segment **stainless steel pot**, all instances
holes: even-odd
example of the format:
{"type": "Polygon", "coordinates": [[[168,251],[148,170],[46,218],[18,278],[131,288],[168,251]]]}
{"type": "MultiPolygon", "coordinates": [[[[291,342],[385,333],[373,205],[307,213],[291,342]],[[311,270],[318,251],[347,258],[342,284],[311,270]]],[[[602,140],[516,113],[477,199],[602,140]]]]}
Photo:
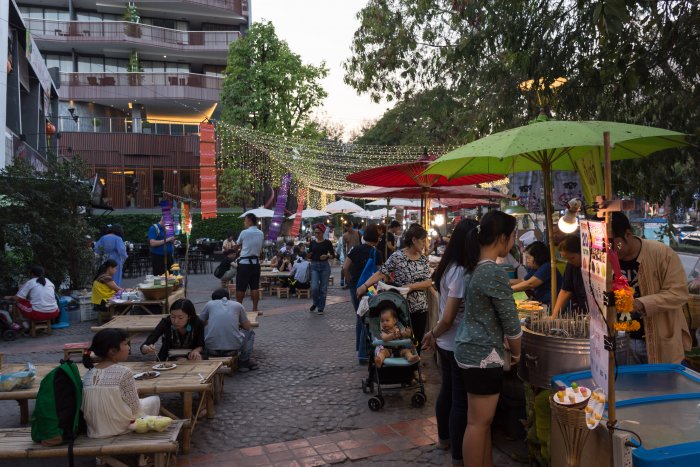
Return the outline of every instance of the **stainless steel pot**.
{"type": "MultiPolygon", "coordinates": [[[[527,328],[523,328],[522,345],[522,357],[517,372],[518,376],[523,380],[535,386],[543,388],[550,388],[552,376],[559,374],[586,370],[590,370],[590,338],[568,338],[542,334],[533,331],[527,328]]],[[[616,361],[618,365],[626,365],[629,345],[629,339],[627,335],[617,336],[616,361]]]]}

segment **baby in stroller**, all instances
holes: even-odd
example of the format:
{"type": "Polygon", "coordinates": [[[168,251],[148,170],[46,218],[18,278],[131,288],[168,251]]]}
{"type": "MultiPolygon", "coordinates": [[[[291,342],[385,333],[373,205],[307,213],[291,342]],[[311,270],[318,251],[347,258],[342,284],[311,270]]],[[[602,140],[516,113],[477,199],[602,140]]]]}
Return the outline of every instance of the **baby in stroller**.
{"type": "MultiPolygon", "coordinates": [[[[380,324],[381,328],[380,339],[386,343],[404,338],[411,338],[412,332],[411,327],[405,327],[399,323],[397,314],[395,308],[386,308],[380,312],[380,324]]],[[[420,358],[415,347],[411,342],[410,347],[394,348],[396,347],[387,347],[383,345],[377,345],[375,349],[375,364],[378,368],[382,367],[383,363],[385,359],[392,356],[405,358],[410,363],[418,362],[420,358]]]]}

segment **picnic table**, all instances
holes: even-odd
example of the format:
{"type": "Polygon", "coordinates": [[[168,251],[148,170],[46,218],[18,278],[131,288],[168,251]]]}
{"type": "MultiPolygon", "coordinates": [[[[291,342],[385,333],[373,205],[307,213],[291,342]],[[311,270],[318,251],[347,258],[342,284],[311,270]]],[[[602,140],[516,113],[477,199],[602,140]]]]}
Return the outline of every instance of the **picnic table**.
{"type": "MultiPolygon", "coordinates": [[[[163,317],[169,315],[118,315],[108,322],[99,326],[92,326],[91,331],[96,332],[110,328],[122,329],[131,334],[146,332],[150,333],[154,330],[163,317]]],[[[258,327],[257,316],[257,312],[246,312],[248,319],[254,327],[258,327]]]]}
{"type": "MultiPolygon", "coordinates": [[[[181,418],[190,422],[183,427],[183,452],[189,452],[191,445],[191,435],[196,426],[199,413],[202,407],[206,406],[207,418],[214,418],[214,412],[212,392],[214,379],[218,369],[223,364],[219,361],[181,361],[173,362],[177,365],[174,369],[160,371],[160,376],[152,379],[136,381],[137,390],[140,396],[144,396],[157,394],[180,393],[182,400],[182,416],[178,417],[161,405],[161,413],[175,419],[181,418]],[[197,410],[193,410],[193,397],[195,393],[200,393],[200,400],[197,410]]],[[[41,381],[51,370],[55,368],[56,364],[37,363],[36,367],[37,373],[35,382],[31,388],[5,392],[0,392],[0,400],[16,400],[20,407],[20,422],[25,425],[29,420],[28,400],[36,398],[41,381]]],[[[155,361],[147,362],[124,362],[120,364],[130,368],[134,374],[151,370],[155,361]]],[[[10,372],[23,370],[25,366],[21,364],[3,365],[3,371],[10,372]]],[[[77,365],[82,376],[88,371],[82,365],[77,365]]]]}
{"type": "MultiPolygon", "coordinates": [[[[109,312],[112,316],[125,315],[137,310],[138,310],[147,314],[159,314],[157,313],[153,313],[149,308],[149,306],[157,306],[160,310],[160,314],[170,311],[164,309],[165,305],[165,300],[155,300],[119,301],[111,300],[107,302],[107,307],[109,312]]],[[[175,301],[181,298],[185,298],[184,288],[181,287],[170,294],[168,298],[168,304],[171,304],[175,301]]]]}

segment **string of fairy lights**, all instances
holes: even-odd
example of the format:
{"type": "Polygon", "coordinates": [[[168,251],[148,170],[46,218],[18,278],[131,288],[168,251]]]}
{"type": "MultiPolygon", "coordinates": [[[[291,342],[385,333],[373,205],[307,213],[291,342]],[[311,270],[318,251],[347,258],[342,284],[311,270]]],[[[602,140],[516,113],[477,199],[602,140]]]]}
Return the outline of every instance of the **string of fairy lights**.
{"type": "Polygon", "coordinates": [[[443,146],[393,146],[363,145],[322,140],[316,140],[270,134],[217,121],[217,134],[219,138],[219,156],[217,161],[221,168],[234,167],[249,171],[255,180],[272,184],[278,183],[283,173],[292,173],[292,190],[302,187],[309,188],[309,205],[322,207],[329,196],[337,192],[351,189],[357,186],[345,180],[349,174],[374,167],[415,161],[426,152],[440,156],[454,148],[443,146]]]}

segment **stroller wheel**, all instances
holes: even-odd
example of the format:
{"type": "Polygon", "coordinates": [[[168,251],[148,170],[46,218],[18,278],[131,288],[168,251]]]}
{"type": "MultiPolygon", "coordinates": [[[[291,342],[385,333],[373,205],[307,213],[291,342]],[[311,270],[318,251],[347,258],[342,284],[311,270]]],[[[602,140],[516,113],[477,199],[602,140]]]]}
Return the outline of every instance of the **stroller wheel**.
{"type": "Polygon", "coordinates": [[[416,408],[419,408],[424,406],[426,401],[426,397],[424,393],[420,392],[415,392],[417,393],[414,393],[411,399],[412,406],[416,408]]]}
{"type": "Polygon", "coordinates": [[[3,330],[2,336],[5,341],[12,341],[16,339],[17,337],[17,332],[13,330],[9,329],[4,331],[3,330]]]}
{"type": "Polygon", "coordinates": [[[371,398],[368,400],[368,405],[371,411],[376,411],[380,410],[383,406],[383,398],[380,398],[380,396],[376,396],[371,398]]]}

